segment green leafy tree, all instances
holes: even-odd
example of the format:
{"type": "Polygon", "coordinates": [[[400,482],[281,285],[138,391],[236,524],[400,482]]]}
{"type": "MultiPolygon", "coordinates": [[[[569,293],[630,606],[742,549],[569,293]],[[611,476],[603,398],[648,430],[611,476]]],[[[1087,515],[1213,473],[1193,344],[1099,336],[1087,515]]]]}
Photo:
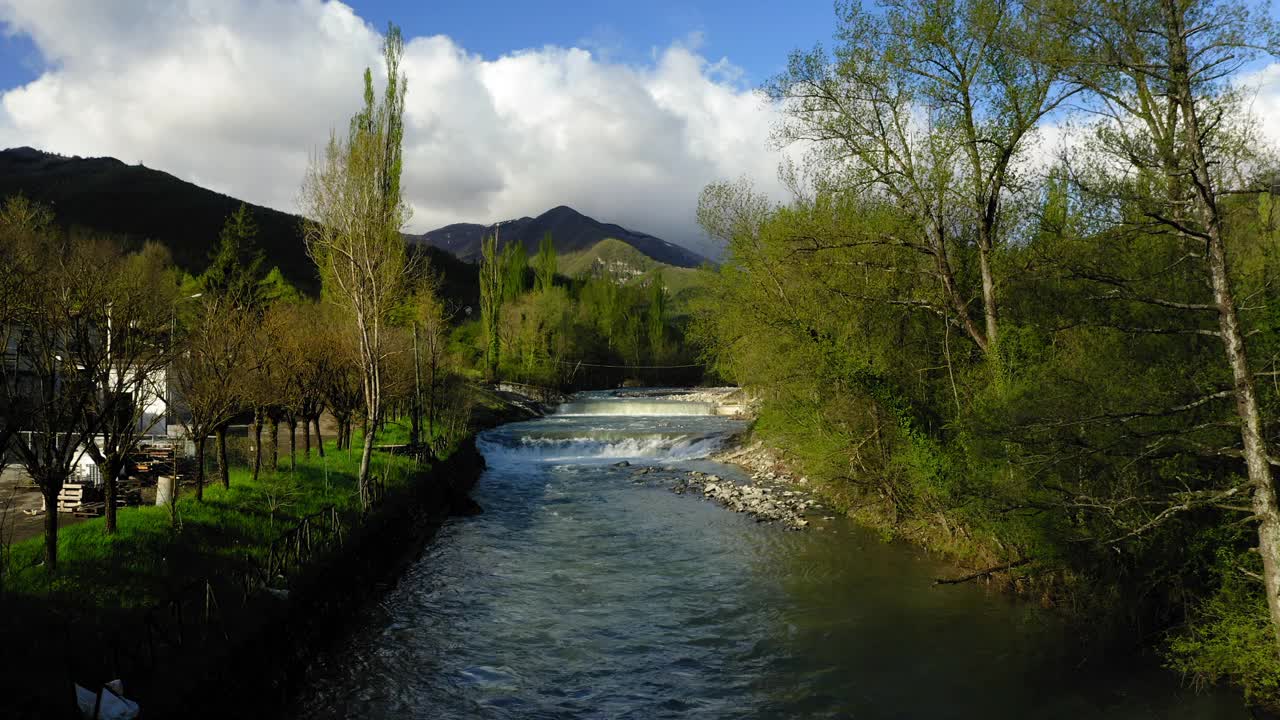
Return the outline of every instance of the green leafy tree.
{"type": "Polygon", "coordinates": [[[663,363],[668,355],[667,336],[667,290],[663,281],[662,273],[659,271],[654,273],[649,283],[649,301],[646,315],[651,356],[655,364],[663,363]]]}
{"type": "Polygon", "coordinates": [[[523,243],[513,242],[503,246],[501,254],[504,278],[503,293],[504,302],[514,301],[527,290],[526,277],[528,266],[528,255],[523,243]]]}
{"type": "Polygon", "coordinates": [[[242,203],[227,219],[220,232],[218,242],[210,258],[210,264],[201,278],[204,292],[212,294],[234,298],[233,302],[252,306],[257,305],[261,297],[259,285],[264,278],[263,266],[265,257],[257,244],[259,229],[247,205],[242,203]]]}
{"type": "Polygon", "coordinates": [[[534,262],[538,291],[544,291],[552,287],[558,268],[557,254],[551,233],[547,231],[542,238],[539,245],[539,249],[534,262]]]}

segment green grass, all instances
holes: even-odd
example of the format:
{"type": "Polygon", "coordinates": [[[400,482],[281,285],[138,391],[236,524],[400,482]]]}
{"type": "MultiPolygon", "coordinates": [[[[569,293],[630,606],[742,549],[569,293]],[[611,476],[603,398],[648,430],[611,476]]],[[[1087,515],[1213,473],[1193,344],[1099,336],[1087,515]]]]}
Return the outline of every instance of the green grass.
{"type": "MultiPolygon", "coordinates": [[[[299,452],[297,470],[290,471],[287,456],[282,458],[278,472],[264,470],[255,483],[248,467],[232,467],[230,489],[222,489],[215,470],[207,476],[203,502],[196,501],[193,488],[184,487],[178,503],[178,526],[173,526],[168,507],[121,508],[116,534],[107,536],[100,518],[63,528],[59,534],[58,571],[50,576],[43,566],[43,536],[13,545],[6,591],[14,594],[45,597],[65,607],[145,607],[165,599],[172,590],[192,581],[242,569],[252,561],[265,566],[271,542],[302,518],[332,504],[351,517],[359,511],[356,481],[360,457],[360,437],[357,431],[350,451],[337,451],[331,441],[322,460],[315,451],[308,460],[299,452]]],[[[409,458],[374,452],[372,473],[385,477],[388,489],[407,483],[414,471],[422,469],[409,458]]],[[[387,433],[379,435],[378,443],[393,443],[399,428],[388,424],[387,433]]]]}

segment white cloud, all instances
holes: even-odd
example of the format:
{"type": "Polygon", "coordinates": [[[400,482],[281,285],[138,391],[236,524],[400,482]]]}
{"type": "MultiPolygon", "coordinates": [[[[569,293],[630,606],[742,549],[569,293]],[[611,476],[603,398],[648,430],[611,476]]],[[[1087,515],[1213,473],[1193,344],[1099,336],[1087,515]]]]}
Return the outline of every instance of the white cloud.
{"type": "MultiPolygon", "coordinates": [[[[298,187],[311,152],[326,141],[331,127],[343,128],[359,103],[362,68],[380,65],[378,33],[341,2],[316,0],[157,0],[78,2],[71,0],[0,0],[0,20],[12,31],[29,34],[51,66],[35,82],[0,93],[0,147],[27,145],[65,154],[108,155],[162,169],[193,182],[261,204],[296,212],[298,187]]],[[[603,219],[690,245],[702,237],[693,219],[698,192],[708,181],[747,175],[762,188],[782,198],[775,171],[779,157],[767,147],[775,112],[736,81],[737,71],[726,59],[712,62],[697,53],[697,38],[655,51],[653,62],[642,66],[617,64],[578,48],[542,47],[487,60],[467,52],[445,36],[412,38],[407,44],[404,64],[408,77],[405,191],[414,208],[413,232],[457,221],[488,221],[540,212],[562,203],[603,219]]]]}
{"type": "Polygon", "coordinates": [[[1258,122],[1258,129],[1265,140],[1274,148],[1280,147],[1280,62],[1273,62],[1263,67],[1247,74],[1241,79],[1241,83],[1246,89],[1256,93],[1249,104],[1258,122]]]}

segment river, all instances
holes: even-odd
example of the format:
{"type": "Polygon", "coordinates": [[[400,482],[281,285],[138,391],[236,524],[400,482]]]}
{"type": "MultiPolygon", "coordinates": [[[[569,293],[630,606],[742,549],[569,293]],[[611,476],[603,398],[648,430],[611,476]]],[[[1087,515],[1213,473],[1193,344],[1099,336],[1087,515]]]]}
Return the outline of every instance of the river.
{"type": "Polygon", "coordinates": [[[353,620],[351,634],[313,665],[292,715],[301,718],[375,717],[404,718],[983,718],[1247,719],[1241,700],[1228,693],[1194,693],[1146,660],[1099,667],[1083,662],[1050,614],[969,585],[933,587],[932,578],[956,572],[901,544],[887,543],[841,519],[821,520],[799,533],[728,511],[698,496],[669,490],[675,476],[694,469],[744,481],[741,471],[704,459],[743,423],[710,415],[707,405],[592,393],[579,396],[552,416],[486,431],[478,442],[490,465],[473,493],[484,514],[452,520],[382,599],[353,620]]]}

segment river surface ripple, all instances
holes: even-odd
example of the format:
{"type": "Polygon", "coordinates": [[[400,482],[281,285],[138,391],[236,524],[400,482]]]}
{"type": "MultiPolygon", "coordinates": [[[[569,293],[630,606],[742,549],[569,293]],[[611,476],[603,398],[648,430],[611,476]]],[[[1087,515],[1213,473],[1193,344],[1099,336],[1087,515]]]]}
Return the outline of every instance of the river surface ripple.
{"type": "Polygon", "coordinates": [[[354,620],[351,634],[313,664],[292,716],[303,718],[859,718],[1125,718],[1248,718],[1239,700],[1227,693],[1194,694],[1146,660],[1098,669],[1082,663],[1049,614],[969,586],[932,587],[932,578],[952,571],[910,548],[886,542],[841,520],[818,522],[818,529],[794,533],[668,489],[676,474],[692,468],[743,481],[740,471],[702,459],[743,423],[704,414],[711,408],[594,393],[579,396],[558,415],[486,431],[479,443],[490,465],[473,494],[485,513],[452,520],[382,599],[354,620]],[[636,468],[653,465],[662,470],[638,477],[636,468]]]}

